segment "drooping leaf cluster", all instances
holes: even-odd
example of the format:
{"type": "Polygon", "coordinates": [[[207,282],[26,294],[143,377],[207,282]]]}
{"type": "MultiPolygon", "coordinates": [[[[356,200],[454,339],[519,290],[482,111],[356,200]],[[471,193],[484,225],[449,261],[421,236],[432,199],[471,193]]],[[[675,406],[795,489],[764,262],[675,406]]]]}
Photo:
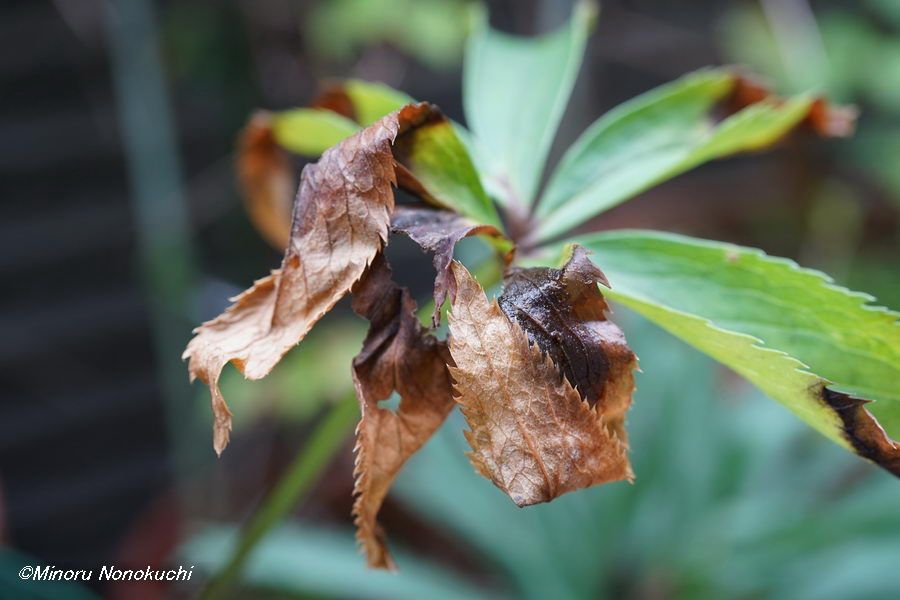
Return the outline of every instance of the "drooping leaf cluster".
{"type": "Polygon", "coordinates": [[[469,131],[445,118],[436,107],[377,84],[353,81],[330,85],[310,107],[253,116],[242,136],[239,171],[251,218],[270,242],[286,249],[281,267],[242,294],[221,316],[200,326],[185,352],[191,375],[210,385],[215,422],[214,446],[221,453],[228,441],[231,416],[217,385],[220,372],[229,361],[251,379],[261,379],[344,295],[352,294],[354,310],[370,322],[369,333],[351,368],[360,405],[354,512],[360,542],[372,567],[394,567],[376,517],[395,475],[458,405],[466,419],[473,466],[521,506],[547,501],[569,491],[606,482],[632,479],[625,422],[633,391],[636,360],[621,330],[609,320],[605,293],[738,372],[832,440],[900,475],[900,448],[891,438],[900,435],[900,331],[896,313],[871,307],[869,297],[834,286],[825,276],[750,249],[647,231],[628,231],[564,238],[571,229],[648,188],[713,159],[768,148],[801,128],[825,135],[848,135],[855,115],[808,94],[781,100],[747,75],[728,69],[706,69],[651,91],[601,116],[569,149],[542,188],[546,156],[571,92],[593,16],[588,4],[579,4],[568,26],[537,39],[510,37],[480,23],[465,53],[464,94],[469,131]],[[395,283],[383,249],[398,234],[407,236],[432,255],[436,272],[431,329],[420,325],[410,293],[395,283]],[[466,267],[452,259],[455,243],[472,234],[488,239],[503,270],[503,292],[493,301],[466,267]],[[294,201],[288,152],[320,159],[304,169],[294,201]],[[448,339],[434,334],[446,299],[450,305],[448,339]],[[395,186],[417,198],[415,207],[395,204],[395,186]],[[378,405],[396,392],[402,398],[396,411],[378,405]]]}

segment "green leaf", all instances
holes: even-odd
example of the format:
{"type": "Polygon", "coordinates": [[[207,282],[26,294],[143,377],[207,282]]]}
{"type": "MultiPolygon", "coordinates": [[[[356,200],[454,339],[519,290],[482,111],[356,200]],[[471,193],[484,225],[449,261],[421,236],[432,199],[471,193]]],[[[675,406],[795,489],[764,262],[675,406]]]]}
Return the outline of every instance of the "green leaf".
{"type": "Polygon", "coordinates": [[[350,78],[343,83],[344,89],[352,103],[356,114],[356,120],[363,126],[370,125],[382,117],[407,104],[415,102],[411,97],[382,83],[370,82],[350,78]]]}
{"type": "Polygon", "coordinates": [[[490,187],[505,190],[499,199],[505,203],[517,203],[525,207],[530,206],[537,191],[546,158],[572,90],[582,60],[586,39],[596,11],[590,2],[578,2],[568,25],[552,33],[536,38],[516,37],[490,29],[485,13],[481,11],[466,47],[463,78],[463,96],[466,119],[480,147],[478,155],[488,161],[483,166],[485,175],[494,181],[490,187]]]}
{"type": "Polygon", "coordinates": [[[359,130],[361,126],[370,125],[385,115],[415,101],[403,93],[383,84],[350,79],[342,82],[342,89],[351,103],[355,112],[356,122],[327,109],[315,108],[298,108],[275,113],[272,119],[273,132],[277,143],[292,153],[309,157],[317,157],[327,149],[359,130]]]}
{"type": "MultiPolygon", "coordinates": [[[[835,409],[826,389],[855,395],[874,401],[866,406],[892,437],[900,437],[900,332],[897,313],[869,305],[873,297],[838,287],[820,272],[800,268],[790,260],[766,256],[762,251],[657,232],[627,231],[590,235],[570,240],[595,251],[594,261],[605,271],[614,289],[603,292],[736,371],[829,438],[847,448],[866,454],[860,446],[861,427],[869,427],[864,415],[855,411],[852,399],[842,396],[843,411],[835,409]]],[[[898,474],[900,448],[894,445],[891,456],[866,456],[898,474]]]]}
{"type": "Polygon", "coordinates": [[[688,75],[644,94],[617,107],[596,121],[568,150],[551,178],[537,209],[539,240],[548,240],[651,187],[708,161],[736,153],[761,149],[775,142],[805,118],[814,99],[809,95],[798,96],[780,103],[773,100],[758,102],[721,121],[716,121],[715,108],[734,88],[738,77],[729,69],[706,69],[688,75]]]}
{"type": "Polygon", "coordinates": [[[465,147],[458,136],[455,128],[451,121],[443,119],[406,134],[410,141],[397,149],[402,161],[432,195],[436,201],[446,208],[456,211],[482,224],[491,224],[503,232],[503,226],[492,202],[483,189],[480,178],[465,147]],[[404,154],[404,148],[415,149],[412,153],[404,154]]]}
{"type": "Polygon", "coordinates": [[[312,108],[298,108],[275,113],[272,118],[272,126],[276,142],[290,152],[303,156],[316,157],[320,155],[327,149],[358,131],[359,126],[351,120],[329,110],[312,108]]]}

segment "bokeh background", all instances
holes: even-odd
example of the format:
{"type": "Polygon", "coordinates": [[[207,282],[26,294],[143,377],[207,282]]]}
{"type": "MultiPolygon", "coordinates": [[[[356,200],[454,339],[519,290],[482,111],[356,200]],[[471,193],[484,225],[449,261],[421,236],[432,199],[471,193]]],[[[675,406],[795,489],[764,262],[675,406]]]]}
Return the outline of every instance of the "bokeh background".
{"type": "MultiPolygon", "coordinates": [[[[190,598],[228,557],[236,528],[247,520],[304,445],[330,406],[350,395],[349,360],[359,348],[365,327],[343,304],[265,381],[250,384],[229,369],[223,387],[237,417],[233,443],[219,461],[213,455],[207,388],[189,385],[180,355],[194,325],[220,312],[228,298],[280,261],[248,223],[234,180],[234,138],[253,109],[304,106],[324,78],[349,76],[381,81],[438,105],[461,122],[460,53],[467,29],[466,3],[458,0],[198,1],[7,0],[0,7],[0,268],[4,277],[0,333],[0,590],[1,598],[190,598]],[[23,563],[95,570],[101,566],[196,565],[192,581],[176,585],[92,583],[88,586],[17,581],[23,563]]],[[[629,422],[637,480],[571,494],[548,505],[519,510],[467,465],[458,414],[407,468],[381,514],[402,569],[395,575],[366,571],[353,543],[350,519],[352,444],[347,428],[338,431],[340,450],[285,523],[259,544],[231,597],[274,598],[900,598],[900,485],[889,475],[839,450],[727,371],[621,308],[615,314],[641,359],[638,391],[629,422]]],[[[796,137],[772,152],[705,165],[601,216],[590,228],[648,227],[757,246],[831,273],[838,282],[877,296],[881,304],[900,308],[900,3],[895,1],[723,0],[606,0],[552,157],[598,116],[625,99],[701,66],[725,63],[749,64],[786,93],[816,88],[863,111],[855,138],[838,141],[796,137]]],[[[526,35],[546,31],[566,20],[572,3],[558,0],[488,1],[494,27],[526,35]]],[[[428,258],[400,241],[393,253],[420,298],[431,280],[428,258]]]]}

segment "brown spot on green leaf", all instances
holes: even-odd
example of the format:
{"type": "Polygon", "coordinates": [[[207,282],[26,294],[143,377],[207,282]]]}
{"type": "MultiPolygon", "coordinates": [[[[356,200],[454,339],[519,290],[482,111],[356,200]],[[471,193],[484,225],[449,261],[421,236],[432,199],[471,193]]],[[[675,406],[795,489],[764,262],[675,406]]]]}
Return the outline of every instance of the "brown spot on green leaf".
{"type": "Polygon", "coordinates": [[[834,411],[841,421],[844,436],[858,455],[875,463],[900,478],[900,444],[891,439],[875,418],[865,407],[870,401],[830,389],[824,385],[817,391],[822,401],[834,411]]]}

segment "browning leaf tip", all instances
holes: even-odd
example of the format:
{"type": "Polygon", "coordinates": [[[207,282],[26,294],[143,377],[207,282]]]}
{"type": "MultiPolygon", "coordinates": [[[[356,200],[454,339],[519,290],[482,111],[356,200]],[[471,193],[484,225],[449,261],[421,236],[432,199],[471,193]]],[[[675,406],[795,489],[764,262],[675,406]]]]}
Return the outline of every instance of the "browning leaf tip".
{"type": "Polygon", "coordinates": [[[900,478],[900,444],[890,438],[878,421],[864,406],[871,401],[833,390],[823,383],[816,392],[822,402],[834,411],[842,423],[842,433],[858,455],[871,461],[900,478]]]}

